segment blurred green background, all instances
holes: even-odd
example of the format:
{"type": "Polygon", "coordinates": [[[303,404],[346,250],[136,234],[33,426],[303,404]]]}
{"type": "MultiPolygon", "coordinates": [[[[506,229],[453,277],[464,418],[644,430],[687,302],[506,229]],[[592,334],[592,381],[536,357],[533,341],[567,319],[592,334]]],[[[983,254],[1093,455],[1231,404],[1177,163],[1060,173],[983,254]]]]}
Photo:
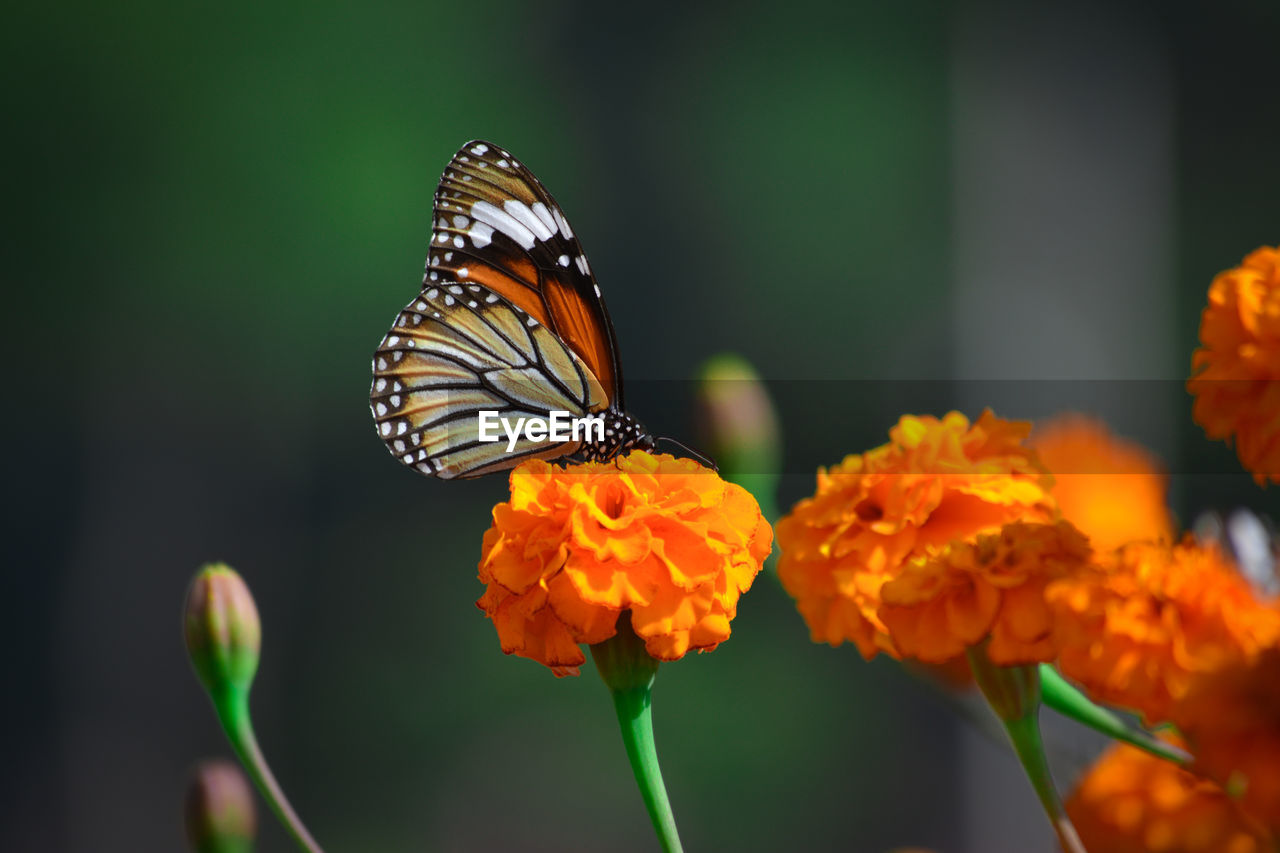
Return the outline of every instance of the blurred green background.
{"type": "MultiPolygon", "coordinates": [[[[477,136],[511,149],[553,190],[587,248],[617,325],[635,413],[660,433],[692,440],[686,379],[714,352],[739,350],[770,380],[789,440],[783,506],[812,490],[812,469],[878,443],[903,411],[963,410],[1033,418],[1067,406],[1092,410],[1157,451],[1170,465],[1178,514],[1243,504],[1274,512],[1276,494],[1255,489],[1228,449],[1203,439],[1181,386],[1211,276],[1280,234],[1275,3],[1196,4],[963,2],[727,5],[544,3],[27,3],[5,16],[5,75],[8,451],[8,744],[0,786],[0,849],[37,851],[179,850],[181,789],[193,760],[228,752],[182,652],[178,613],[191,572],[210,558],[234,564],[254,588],[265,623],[265,654],[254,697],[259,736],[299,811],[330,851],[648,851],[654,846],[603,689],[594,673],[559,682],[537,664],[501,655],[493,629],[474,607],[479,540],[505,482],[433,483],[396,466],[375,436],[367,406],[370,353],[420,280],[436,179],[458,145],[477,136]]],[[[1012,759],[894,665],[810,644],[802,620],[771,578],[763,577],[742,604],[730,643],[662,669],[655,696],[657,739],[688,850],[880,850],[910,843],[958,853],[1050,851],[1052,840],[1012,759]]],[[[284,834],[264,819],[262,850],[287,850],[284,834]]],[[[1086,756],[1071,746],[1061,765],[1064,781],[1086,756]]]]}

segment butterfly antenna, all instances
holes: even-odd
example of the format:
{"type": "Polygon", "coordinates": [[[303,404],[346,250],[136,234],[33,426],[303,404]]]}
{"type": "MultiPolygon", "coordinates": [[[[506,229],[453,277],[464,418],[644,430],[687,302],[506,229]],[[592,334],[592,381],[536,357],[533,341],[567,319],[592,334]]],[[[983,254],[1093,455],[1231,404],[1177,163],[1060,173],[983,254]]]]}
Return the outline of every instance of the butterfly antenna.
{"type": "Polygon", "coordinates": [[[718,467],[714,461],[708,457],[694,449],[673,438],[660,436],[655,439],[657,443],[665,442],[674,445],[695,458],[717,473],[719,472],[718,467]]]}

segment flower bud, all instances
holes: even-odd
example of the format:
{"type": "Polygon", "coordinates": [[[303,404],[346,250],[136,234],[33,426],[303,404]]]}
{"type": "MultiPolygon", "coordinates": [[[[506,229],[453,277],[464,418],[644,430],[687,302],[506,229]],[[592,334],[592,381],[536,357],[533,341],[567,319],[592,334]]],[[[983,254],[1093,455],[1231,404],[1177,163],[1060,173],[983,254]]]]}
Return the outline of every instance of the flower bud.
{"type": "Polygon", "coordinates": [[[734,460],[739,471],[751,474],[776,473],[779,462],[779,427],[773,405],[757,373],[747,361],[733,354],[721,354],[704,363],[699,379],[698,396],[698,416],[709,450],[727,465],[734,460]]]}
{"type": "Polygon", "coordinates": [[[216,696],[229,689],[248,692],[258,665],[261,640],[261,627],[256,606],[248,587],[238,573],[224,564],[208,564],[198,572],[188,592],[184,620],[185,638],[189,656],[197,675],[208,690],[216,696]]]}
{"type": "Polygon", "coordinates": [[[695,411],[701,441],[720,467],[725,478],[742,486],[756,497],[767,519],[777,519],[775,499],[782,462],[780,430],[774,406],[762,382],[750,363],[735,354],[722,354],[707,361],[700,372],[695,411]]]}
{"type": "Polygon", "coordinates": [[[251,853],[256,832],[257,820],[252,791],[246,778],[236,765],[224,760],[204,761],[196,767],[186,793],[184,805],[184,823],[190,848],[197,853],[251,853]]]}

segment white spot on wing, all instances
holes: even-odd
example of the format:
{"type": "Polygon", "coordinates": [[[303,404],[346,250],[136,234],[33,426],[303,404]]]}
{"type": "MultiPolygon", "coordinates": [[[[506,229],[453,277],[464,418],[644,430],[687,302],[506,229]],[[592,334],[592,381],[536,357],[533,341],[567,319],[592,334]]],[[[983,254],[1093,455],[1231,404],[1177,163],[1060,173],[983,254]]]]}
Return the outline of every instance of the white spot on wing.
{"type": "Polygon", "coordinates": [[[537,202],[532,205],[531,210],[547,228],[549,235],[554,235],[557,229],[557,224],[547,209],[544,203],[537,202]]]}
{"type": "Polygon", "coordinates": [[[554,232],[527,206],[523,202],[509,198],[503,204],[503,210],[523,225],[540,241],[546,241],[550,239],[554,232]]]}
{"type": "MultiPolygon", "coordinates": [[[[472,207],[472,215],[479,223],[472,227],[471,234],[478,247],[482,244],[476,240],[476,229],[480,222],[490,226],[488,230],[490,237],[494,229],[500,231],[527,250],[532,248],[535,242],[534,233],[506,212],[485,201],[478,201],[472,207]]],[[[489,243],[489,236],[485,236],[485,244],[489,243]]]]}
{"type": "Polygon", "coordinates": [[[475,247],[482,248],[486,246],[491,242],[494,229],[489,225],[476,220],[469,231],[469,234],[475,247]]]}
{"type": "Polygon", "coordinates": [[[573,239],[573,233],[566,219],[558,208],[553,208],[551,212],[563,236],[567,239],[573,239]]]}
{"type": "Polygon", "coordinates": [[[559,265],[563,267],[567,267],[570,262],[568,255],[563,254],[559,256],[558,261],[559,265]]]}
{"type": "Polygon", "coordinates": [[[481,156],[486,153],[489,149],[487,145],[482,143],[474,146],[470,149],[472,153],[478,156],[481,156]]]}

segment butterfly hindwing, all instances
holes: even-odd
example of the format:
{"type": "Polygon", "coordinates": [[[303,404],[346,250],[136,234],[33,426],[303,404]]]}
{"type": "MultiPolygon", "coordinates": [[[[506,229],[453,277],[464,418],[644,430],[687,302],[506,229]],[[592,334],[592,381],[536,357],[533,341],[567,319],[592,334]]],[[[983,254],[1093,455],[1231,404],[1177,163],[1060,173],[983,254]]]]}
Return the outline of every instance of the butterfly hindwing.
{"type": "Polygon", "coordinates": [[[580,443],[531,442],[522,437],[509,452],[506,438],[496,442],[480,442],[480,411],[494,411],[513,422],[518,417],[547,417],[551,411],[564,411],[575,417],[607,409],[609,397],[587,364],[539,319],[491,289],[474,283],[443,282],[431,284],[401,312],[374,355],[371,406],[380,436],[395,457],[422,473],[443,478],[472,477],[512,467],[527,458],[553,458],[575,453],[580,443]]]}
{"type": "Polygon", "coordinates": [[[613,329],[586,255],[558,204],[528,168],[494,144],[476,140],[462,147],[451,160],[435,194],[433,230],[423,287],[447,281],[480,284],[505,298],[549,328],[588,366],[615,407],[622,408],[621,372],[613,329]]]}

